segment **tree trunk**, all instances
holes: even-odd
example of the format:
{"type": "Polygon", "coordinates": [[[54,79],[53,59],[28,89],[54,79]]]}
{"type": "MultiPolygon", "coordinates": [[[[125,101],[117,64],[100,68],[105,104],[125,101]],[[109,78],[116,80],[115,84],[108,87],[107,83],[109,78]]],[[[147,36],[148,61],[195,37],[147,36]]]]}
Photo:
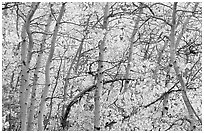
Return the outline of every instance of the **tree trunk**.
{"type": "Polygon", "coordinates": [[[78,71],[79,64],[81,56],[81,54],[83,47],[84,41],[87,37],[89,33],[88,29],[89,25],[90,19],[92,15],[89,15],[89,18],[87,20],[86,27],[84,31],[85,31],[85,34],[81,41],[80,47],[78,49],[78,56],[77,61],[75,67],[75,73],[79,72],[78,71]]]}
{"type": "Polygon", "coordinates": [[[86,27],[84,31],[86,32],[84,37],[82,39],[79,47],[78,48],[73,60],[72,61],[72,62],[67,73],[67,75],[65,79],[64,92],[63,96],[63,100],[64,104],[62,110],[62,116],[64,116],[65,108],[66,108],[65,105],[66,105],[65,103],[67,99],[67,88],[69,79],[71,72],[72,68],[73,70],[74,62],[78,62],[76,63],[75,72],[76,74],[78,70],[79,59],[80,61],[81,54],[83,47],[84,41],[86,38],[88,34],[87,30],[89,25],[88,26],[90,18],[90,16],[87,21],[87,23],[86,27]],[[77,58],[78,56],[78,60],[77,58]]]}
{"type": "Polygon", "coordinates": [[[66,106],[65,108],[66,103],[65,105],[65,103],[67,99],[67,89],[69,78],[71,73],[71,69],[72,70],[77,57],[79,53],[81,48],[82,48],[83,42],[85,38],[83,38],[81,43],[78,49],[77,50],[77,51],[72,61],[66,76],[65,81],[64,89],[63,100],[63,104],[64,102],[62,109],[62,115],[63,117],[66,106]]]}
{"type": "MultiPolygon", "coordinates": [[[[41,63],[43,53],[44,49],[45,42],[46,40],[46,36],[48,35],[44,34],[42,37],[42,43],[40,45],[40,51],[37,58],[36,62],[36,66],[34,74],[33,87],[32,86],[31,101],[29,111],[28,120],[28,124],[27,129],[28,131],[32,131],[34,123],[34,115],[35,109],[36,93],[37,83],[38,79],[38,75],[41,63]]],[[[49,30],[49,29],[51,22],[51,13],[48,18],[46,27],[45,28],[45,32],[46,34],[49,30]]]]}
{"type": "Polygon", "coordinates": [[[186,30],[186,27],[189,22],[189,21],[192,16],[193,15],[194,15],[195,9],[196,11],[196,7],[197,8],[199,3],[195,3],[195,5],[192,12],[193,12],[193,14],[191,15],[190,15],[186,18],[182,27],[182,29],[177,38],[175,46],[175,50],[178,48],[180,41],[182,37],[186,30]]]}
{"type": "Polygon", "coordinates": [[[109,6],[108,1],[105,6],[104,13],[103,27],[101,28],[104,30],[106,30],[105,34],[102,41],[101,39],[99,42],[99,52],[98,69],[97,86],[96,90],[95,91],[94,102],[95,102],[94,119],[94,130],[100,130],[100,100],[101,94],[103,83],[103,67],[104,53],[106,37],[107,33],[108,19],[109,10],[109,6]]]}
{"type": "Polygon", "coordinates": [[[53,54],[54,54],[56,38],[57,38],[57,34],[59,29],[59,25],[63,15],[64,14],[65,6],[66,3],[63,3],[61,7],[59,15],[57,19],[56,25],[55,26],[53,36],[51,42],[50,52],[46,63],[45,70],[45,85],[42,96],[41,97],[41,101],[39,107],[40,105],[39,109],[38,120],[38,131],[42,131],[43,129],[43,121],[45,105],[46,99],[50,85],[50,67],[52,60],[53,54]]]}
{"type": "MultiPolygon", "coordinates": [[[[139,13],[136,20],[135,24],[130,40],[129,53],[127,65],[125,77],[125,79],[128,79],[129,77],[129,76],[131,65],[133,50],[133,44],[135,37],[136,34],[138,30],[138,27],[140,20],[143,9],[142,6],[144,4],[140,3],[140,8],[139,6],[140,10],[139,8],[139,13]]],[[[129,80],[127,80],[125,81],[124,85],[124,89],[122,93],[125,93],[126,92],[128,88],[129,80]]]]}
{"type": "MultiPolygon", "coordinates": [[[[176,73],[177,78],[181,85],[182,95],[182,99],[183,97],[184,102],[189,114],[190,126],[190,130],[194,130],[195,129],[194,118],[194,110],[187,96],[186,91],[186,86],[185,84],[182,76],[177,63],[176,56],[175,52],[178,45],[179,44],[176,44],[177,43],[179,43],[179,40],[181,35],[180,34],[177,40],[177,42],[175,43],[175,36],[176,14],[177,2],[175,2],[173,8],[172,18],[171,31],[170,38],[171,42],[170,49],[170,58],[171,66],[173,66],[176,73]]],[[[185,25],[183,26],[183,30],[185,30],[185,25]]],[[[183,23],[186,24],[187,24],[187,22],[183,23]]],[[[182,33],[183,35],[183,31],[181,31],[182,33]]],[[[189,19],[188,17],[187,20],[189,19]]]]}
{"type": "Polygon", "coordinates": [[[30,91],[29,82],[29,70],[30,62],[32,57],[33,41],[33,40],[30,29],[30,22],[39,4],[39,2],[37,3],[33,2],[31,6],[31,8],[26,18],[26,21],[23,27],[21,36],[22,38],[21,56],[22,65],[21,68],[21,82],[20,93],[20,97],[21,115],[21,130],[23,131],[27,130],[27,111],[28,99],[30,91]],[[26,41],[26,33],[27,31],[29,41],[29,45],[27,55],[27,61],[26,58],[26,52],[27,48],[26,41]]]}
{"type": "Polygon", "coordinates": [[[53,89],[52,92],[50,102],[49,106],[50,104],[50,110],[48,116],[45,121],[44,124],[44,131],[46,129],[52,114],[53,100],[54,94],[56,89],[58,85],[58,83],[60,76],[60,72],[62,64],[62,60],[63,60],[61,56],[61,59],[59,67],[57,73],[56,79],[54,84],[55,84],[53,89]]]}
{"type": "Polygon", "coordinates": [[[158,49],[158,53],[157,64],[156,63],[155,69],[153,73],[153,78],[155,81],[156,84],[158,80],[157,78],[159,78],[157,76],[157,72],[158,72],[161,65],[160,64],[160,63],[162,59],[162,55],[164,52],[168,44],[168,41],[164,40],[164,44],[162,48],[158,49]]]}

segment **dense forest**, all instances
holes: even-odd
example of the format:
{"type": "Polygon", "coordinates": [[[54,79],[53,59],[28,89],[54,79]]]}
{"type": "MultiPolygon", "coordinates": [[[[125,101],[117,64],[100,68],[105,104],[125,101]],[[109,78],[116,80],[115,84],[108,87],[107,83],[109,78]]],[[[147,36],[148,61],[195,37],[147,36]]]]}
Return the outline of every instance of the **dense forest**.
{"type": "Polygon", "coordinates": [[[202,49],[202,2],[196,2],[94,2],[2,2],[2,130],[7,131],[92,131],[169,131],[202,131],[202,67],[201,63],[202,49]]]}

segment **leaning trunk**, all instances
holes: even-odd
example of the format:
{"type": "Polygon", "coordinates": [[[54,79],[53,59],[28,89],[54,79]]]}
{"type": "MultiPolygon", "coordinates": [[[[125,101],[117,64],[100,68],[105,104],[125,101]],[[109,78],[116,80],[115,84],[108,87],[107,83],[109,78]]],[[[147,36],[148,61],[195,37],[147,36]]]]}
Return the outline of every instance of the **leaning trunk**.
{"type": "MultiPolygon", "coordinates": [[[[178,45],[178,44],[175,43],[175,33],[176,17],[176,12],[177,2],[175,2],[173,8],[172,18],[171,31],[170,38],[171,42],[170,49],[170,66],[173,66],[176,73],[177,78],[181,85],[182,95],[183,100],[185,104],[189,114],[190,128],[190,130],[194,130],[195,126],[194,119],[194,110],[187,96],[186,91],[186,86],[180,71],[179,70],[178,64],[177,63],[176,56],[175,52],[178,45]]],[[[179,40],[178,40],[177,39],[177,43],[179,43],[179,40]]],[[[178,39],[180,39],[180,35],[179,35],[178,39]]],[[[187,24],[186,22],[185,24],[187,24]]]]}

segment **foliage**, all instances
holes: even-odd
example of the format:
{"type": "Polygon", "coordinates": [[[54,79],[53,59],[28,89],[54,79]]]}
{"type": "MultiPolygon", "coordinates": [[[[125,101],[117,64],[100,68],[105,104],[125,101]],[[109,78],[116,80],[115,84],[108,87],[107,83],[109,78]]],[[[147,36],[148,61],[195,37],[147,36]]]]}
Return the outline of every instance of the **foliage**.
{"type": "MultiPolygon", "coordinates": [[[[128,80],[128,91],[122,95],[125,81],[125,76],[128,59],[128,54],[131,36],[139,11],[139,3],[131,2],[110,2],[109,19],[105,44],[103,67],[103,86],[101,99],[101,114],[100,121],[101,130],[141,131],[180,130],[189,130],[189,119],[188,112],[181,96],[181,86],[173,69],[169,71],[170,55],[170,38],[173,3],[143,3],[143,11],[138,26],[138,31],[135,36],[133,43],[133,50],[130,72],[128,80]],[[166,115],[162,115],[163,109],[163,100],[168,93],[168,110],[166,115]]],[[[71,3],[66,3],[65,11],[59,26],[52,63],[50,67],[50,88],[46,99],[45,114],[43,123],[47,126],[45,130],[69,130],[73,131],[78,130],[87,131],[94,130],[93,126],[94,116],[94,90],[96,90],[99,49],[98,45],[105,35],[106,31],[102,28],[105,3],[85,2],[79,2],[71,3]],[[61,124],[62,118],[62,109],[64,104],[69,105],[69,110],[65,125],[65,129],[63,129],[61,124]],[[69,69],[71,69],[68,79],[67,94],[67,100],[63,102],[64,90],[63,89],[69,69]],[[76,54],[81,44],[83,45],[80,53],[76,54]]],[[[20,106],[19,102],[21,74],[21,46],[22,42],[21,35],[21,30],[25,22],[28,13],[31,7],[31,3],[11,2],[3,2],[2,7],[2,98],[2,130],[6,130],[13,131],[20,130],[20,106]]],[[[194,12],[193,9],[196,3],[190,2],[188,3],[178,3],[176,18],[176,28],[175,35],[177,39],[184,26],[184,21],[190,16],[189,22],[188,22],[175,52],[178,65],[186,86],[188,98],[198,117],[195,117],[196,126],[195,130],[202,131],[202,124],[198,118],[202,118],[202,78],[201,80],[202,70],[201,58],[202,50],[202,30],[202,8],[200,2],[194,12]]],[[[30,64],[29,87],[33,87],[34,71],[36,68],[36,60],[39,52],[43,34],[46,38],[43,51],[43,55],[38,76],[33,130],[37,130],[37,120],[40,100],[45,83],[45,70],[46,60],[48,56],[55,23],[60,11],[61,3],[40,3],[31,21],[30,26],[34,42],[34,46],[32,52],[32,58],[30,64]],[[52,16],[52,22],[49,30],[46,34],[44,31],[47,19],[51,12],[52,16]],[[50,4],[55,11],[51,11],[50,4]]],[[[28,35],[26,41],[28,44],[28,35]]]]}

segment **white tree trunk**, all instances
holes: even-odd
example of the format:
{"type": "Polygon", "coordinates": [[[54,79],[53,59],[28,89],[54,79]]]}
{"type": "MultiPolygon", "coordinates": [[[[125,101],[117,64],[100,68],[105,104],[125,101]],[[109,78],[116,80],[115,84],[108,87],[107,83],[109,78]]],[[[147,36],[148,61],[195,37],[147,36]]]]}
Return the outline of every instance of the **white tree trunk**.
{"type": "MultiPolygon", "coordinates": [[[[194,119],[194,110],[187,96],[186,91],[186,86],[180,71],[179,70],[178,64],[177,63],[176,56],[175,52],[178,45],[180,45],[175,43],[175,32],[176,18],[176,14],[177,2],[175,2],[173,8],[172,18],[171,31],[170,38],[171,42],[170,49],[170,58],[171,62],[170,60],[172,66],[173,66],[176,73],[177,78],[179,81],[181,85],[182,95],[182,99],[183,97],[184,102],[189,114],[190,126],[190,130],[194,130],[195,126],[194,119]]],[[[177,40],[177,43],[179,43],[180,40],[179,40],[181,35],[180,34],[177,40]]],[[[185,29],[185,25],[188,23],[186,22],[185,21],[183,28],[184,31],[185,29]]],[[[189,18],[188,17],[186,21],[188,21],[189,18]]],[[[195,6],[196,9],[197,5],[197,3],[195,6]]],[[[183,35],[183,31],[181,31],[182,33],[183,35]]]]}
{"type": "Polygon", "coordinates": [[[108,1],[105,6],[104,13],[104,15],[103,28],[101,29],[106,30],[105,34],[102,41],[101,39],[99,42],[99,52],[98,69],[97,86],[96,90],[95,91],[94,102],[95,102],[94,119],[94,130],[100,130],[100,101],[101,93],[103,85],[103,67],[104,53],[105,43],[107,32],[108,20],[109,10],[109,6],[108,1]]]}
{"type": "MultiPolygon", "coordinates": [[[[62,116],[64,116],[65,108],[66,108],[65,104],[66,105],[65,103],[67,99],[67,88],[69,79],[71,72],[71,71],[73,68],[75,62],[77,62],[75,66],[76,66],[75,69],[75,71],[73,72],[77,73],[79,62],[81,55],[81,54],[83,47],[84,41],[86,38],[88,34],[88,31],[86,34],[82,39],[79,47],[78,48],[76,53],[74,57],[67,73],[67,75],[65,79],[64,91],[63,98],[63,102],[64,102],[62,110],[62,116]],[[78,60],[77,58],[78,56],[78,60]]],[[[84,31],[87,31],[88,27],[89,19],[88,20],[87,26],[84,31]]]]}
{"type": "Polygon", "coordinates": [[[26,42],[26,38],[25,23],[22,29],[21,38],[22,38],[21,53],[21,78],[20,93],[20,115],[21,125],[21,129],[23,132],[26,128],[26,124],[25,126],[26,123],[25,118],[24,114],[25,116],[24,111],[23,113],[25,107],[24,102],[24,97],[25,87],[26,77],[25,79],[26,71],[26,62],[25,64],[26,60],[25,62],[26,58],[26,51],[27,47],[26,42]]]}
{"type": "Polygon", "coordinates": [[[20,96],[21,114],[21,130],[23,131],[27,130],[27,111],[28,99],[30,91],[29,82],[29,72],[30,62],[32,57],[33,41],[32,35],[30,29],[30,22],[39,4],[39,2],[37,3],[33,2],[31,6],[31,8],[26,18],[26,21],[24,25],[22,31],[22,35],[21,35],[23,42],[22,40],[21,57],[22,64],[21,71],[21,81],[20,96]],[[27,61],[26,58],[26,51],[27,47],[26,42],[26,33],[27,31],[29,41],[29,45],[27,55],[27,61]]]}
{"type": "Polygon", "coordinates": [[[38,131],[42,131],[43,129],[43,123],[44,117],[43,119],[44,115],[45,105],[46,100],[45,102],[49,89],[50,85],[50,67],[52,60],[53,54],[54,54],[56,38],[57,38],[57,34],[59,29],[60,22],[64,13],[65,8],[65,4],[67,3],[63,3],[60,10],[59,16],[58,16],[56,24],[54,30],[53,36],[51,42],[50,52],[46,63],[45,70],[45,85],[42,96],[41,97],[41,101],[39,107],[40,105],[39,109],[38,120],[38,131]]]}
{"type": "MultiPolygon", "coordinates": [[[[127,65],[126,71],[125,78],[126,79],[130,78],[129,77],[129,76],[131,65],[132,58],[133,48],[133,43],[135,39],[135,36],[138,30],[138,27],[140,20],[143,9],[142,6],[144,4],[140,3],[140,8],[139,6],[140,10],[139,8],[139,13],[136,20],[135,24],[130,40],[129,52],[128,55],[129,53],[127,65]]],[[[128,89],[129,80],[126,80],[125,79],[124,87],[124,89],[122,93],[125,93],[128,89]]]]}
{"type": "MultiPolygon", "coordinates": [[[[38,75],[41,63],[43,52],[45,47],[44,47],[46,39],[46,35],[47,36],[45,33],[42,37],[42,43],[40,45],[40,51],[37,58],[36,62],[36,66],[34,74],[33,87],[32,86],[31,101],[29,110],[28,114],[29,112],[28,119],[28,124],[27,129],[28,131],[32,131],[33,130],[34,120],[35,105],[36,97],[36,92],[38,77],[38,75]]],[[[45,32],[46,34],[49,30],[49,29],[51,22],[51,15],[50,13],[48,20],[47,19],[47,24],[45,28],[45,32]]]]}

